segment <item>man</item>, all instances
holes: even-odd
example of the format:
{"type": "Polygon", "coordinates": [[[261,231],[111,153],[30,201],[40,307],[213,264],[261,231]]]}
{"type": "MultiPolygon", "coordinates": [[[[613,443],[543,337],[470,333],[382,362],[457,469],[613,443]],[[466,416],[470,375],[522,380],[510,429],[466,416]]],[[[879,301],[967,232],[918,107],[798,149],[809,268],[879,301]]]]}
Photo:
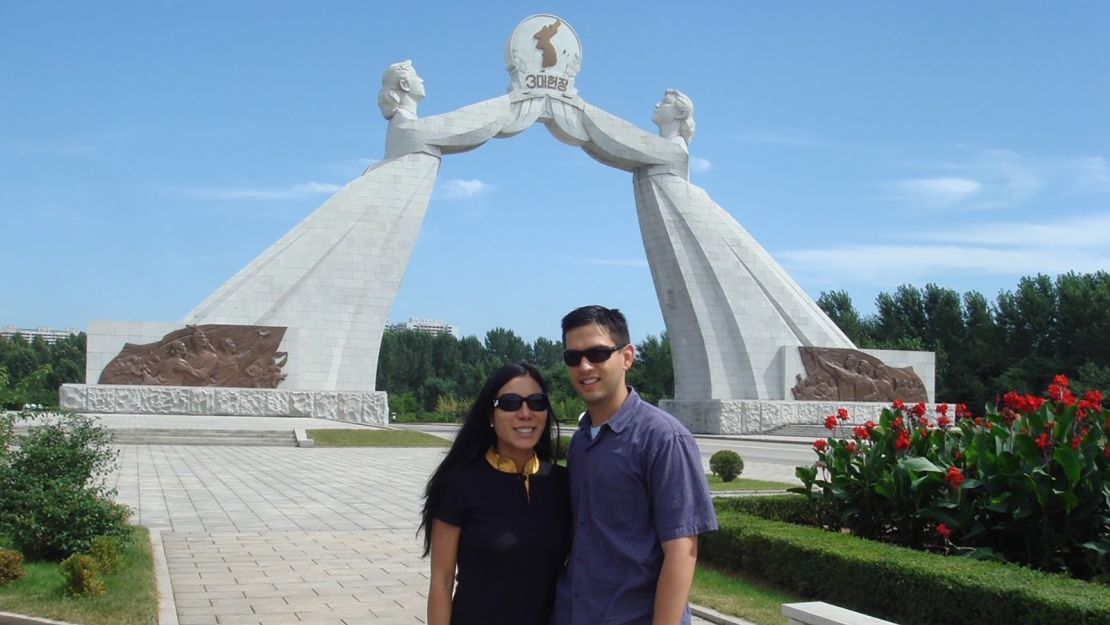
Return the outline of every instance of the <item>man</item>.
{"type": "Polygon", "coordinates": [[[575,432],[568,453],[571,488],[573,543],[567,567],[559,582],[554,625],[675,625],[691,623],[687,601],[696,563],[698,534],[717,529],[716,518],[695,439],[673,416],[642,400],[626,383],[626,374],[636,358],[625,318],[619,310],[589,305],[571,312],[562,319],[564,358],[572,385],[588,407],[575,432]]]}

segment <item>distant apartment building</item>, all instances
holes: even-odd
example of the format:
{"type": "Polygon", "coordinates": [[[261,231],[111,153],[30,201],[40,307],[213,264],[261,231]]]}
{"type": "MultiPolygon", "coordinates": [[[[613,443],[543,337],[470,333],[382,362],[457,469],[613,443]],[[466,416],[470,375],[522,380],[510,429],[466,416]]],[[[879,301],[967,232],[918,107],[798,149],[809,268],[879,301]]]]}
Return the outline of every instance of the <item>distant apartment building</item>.
{"type": "Polygon", "coordinates": [[[18,328],[14,326],[0,327],[0,337],[10,339],[18,335],[22,336],[26,341],[30,342],[36,337],[41,337],[46,342],[52,344],[59,340],[80,333],[79,329],[72,328],[61,330],[41,327],[32,329],[30,328],[18,328]]]}
{"type": "Polygon", "coordinates": [[[440,320],[415,318],[410,318],[408,321],[389,324],[388,329],[393,330],[410,330],[434,335],[439,334],[450,334],[456,338],[460,336],[458,326],[450,325],[440,320]]]}

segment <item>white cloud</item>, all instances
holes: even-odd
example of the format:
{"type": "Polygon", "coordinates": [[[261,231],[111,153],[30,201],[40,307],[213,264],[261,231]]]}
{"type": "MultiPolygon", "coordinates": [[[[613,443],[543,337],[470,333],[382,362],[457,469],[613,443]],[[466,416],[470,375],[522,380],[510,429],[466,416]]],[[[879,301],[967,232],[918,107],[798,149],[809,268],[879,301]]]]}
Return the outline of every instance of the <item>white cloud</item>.
{"type": "Polygon", "coordinates": [[[462,199],[474,197],[490,192],[495,188],[491,185],[478,179],[449,179],[443,183],[442,188],[445,199],[462,199]]]}
{"type": "Polygon", "coordinates": [[[707,159],[696,157],[692,157],[690,160],[690,168],[693,173],[703,174],[709,172],[712,168],[712,163],[707,159]]]}
{"type": "Polygon", "coordinates": [[[1070,271],[1089,272],[1108,269],[1110,263],[1110,212],[1079,217],[1041,222],[1020,221],[983,223],[959,226],[949,230],[924,231],[911,236],[906,243],[855,244],[826,248],[787,250],[776,255],[793,274],[830,284],[898,284],[925,280],[943,282],[949,277],[956,280],[970,276],[1000,275],[1017,276],[1041,273],[1056,274],[1070,271]]]}
{"type": "Polygon", "coordinates": [[[304,183],[283,187],[200,187],[180,189],[175,190],[189,198],[208,200],[276,200],[302,198],[315,195],[332,194],[336,193],[342,186],[336,184],[311,181],[304,183]]]}
{"type": "Polygon", "coordinates": [[[981,192],[983,187],[978,181],[969,178],[951,177],[937,177],[935,178],[919,178],[898,180],[887,183],[887,187],[896,199],[932,206],[942,207],[951,205],[965,201],[981,192]]]}

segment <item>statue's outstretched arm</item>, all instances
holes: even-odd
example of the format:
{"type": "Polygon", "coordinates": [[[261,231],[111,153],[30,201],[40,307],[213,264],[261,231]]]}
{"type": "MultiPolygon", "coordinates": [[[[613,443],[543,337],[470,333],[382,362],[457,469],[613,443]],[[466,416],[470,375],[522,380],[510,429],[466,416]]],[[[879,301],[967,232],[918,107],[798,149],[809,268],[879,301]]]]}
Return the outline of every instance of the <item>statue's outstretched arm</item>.
{"type": "Polygon", "coordinates": [[[599,108],[583,102],[582,115],[582,123],[590,140],[583,145],[583,149],[593,157],[603,163],[627,171],[634,171],[646,166],[671,164],[688,159],[686,151],[678,144],[643,130],[628,122],[599,108]]]}
{"type": "Polygon", "coordinates": [[[415,121],[420,133],[426,138],[425,143],[439,148],[443,154],[459,153],[476,148],[497,135],[509,122],[512,115],[508,96],[502,96],[463,107],[451,112],[420,119],[415,121]]]}

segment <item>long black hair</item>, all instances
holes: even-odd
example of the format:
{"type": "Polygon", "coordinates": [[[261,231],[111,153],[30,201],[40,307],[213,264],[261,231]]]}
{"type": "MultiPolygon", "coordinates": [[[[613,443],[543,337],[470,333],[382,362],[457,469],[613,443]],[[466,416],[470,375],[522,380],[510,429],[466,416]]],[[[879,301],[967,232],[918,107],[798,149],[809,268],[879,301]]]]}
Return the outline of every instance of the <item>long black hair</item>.
{"type": "MultiPolygon", "coordinates": [[[[490,427],[494,409],[494,402],[500,389],[512,379],[527,376],[536,381],[544,394],[549,394],[548,384],[537,368],[526,361],[502,366],[489,377],[471,406],[447,454],[431,476],[425,490],[421,524],[417,533],[423,532],[424,556],[429,555],[431,543],[431,529],[435,511],[443,497],[446,479],[452,473],[474,459],[480,458],[497,443],[494,428],[490,427]]],[[[550,406],[544,429],[534,451],[540,460],[549,462],[553,460],[555,447],[555,431],[558,427],[555,411],[550,406]]]]}

